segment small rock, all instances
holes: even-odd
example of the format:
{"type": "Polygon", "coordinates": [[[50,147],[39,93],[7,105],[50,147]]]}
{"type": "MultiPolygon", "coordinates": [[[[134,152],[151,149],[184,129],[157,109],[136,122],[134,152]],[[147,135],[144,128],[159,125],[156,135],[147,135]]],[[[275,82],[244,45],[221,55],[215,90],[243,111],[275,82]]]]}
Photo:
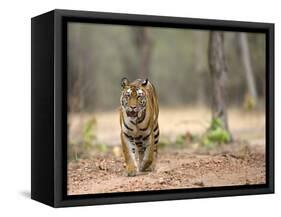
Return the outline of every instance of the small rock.
{"type": "Polygon", "coordinates": [[[193,183],[194,185],[202,187],[205,186],[204,182],[202,181],[197,182],[193,183]]]}

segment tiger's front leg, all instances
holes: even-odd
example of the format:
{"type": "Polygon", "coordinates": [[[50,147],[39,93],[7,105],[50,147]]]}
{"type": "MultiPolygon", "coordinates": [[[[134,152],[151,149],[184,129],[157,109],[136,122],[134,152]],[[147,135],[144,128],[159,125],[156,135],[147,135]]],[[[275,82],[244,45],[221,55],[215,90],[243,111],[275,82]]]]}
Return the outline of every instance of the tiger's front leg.
{"type": "Polygon", "coordinates": [[[127,138],[121,131],[121,136],[122,148],[125,160],[127,173],[128,176],[136,176],[138,171],[137,161],[136,160],[136,156],[135,151],[136,153],[136,148],[134,142],[131,140],[133,139],[127,138]]]}
{"type": "Polygon", "coordinates": [[[154,142],[154,136],[155,135],[151,134],[147,142],[145,141],[143,142],[146,142],[146,147],[144,151],[144,156],[141,163],[140,164],[140,171],[144,172],[145,171],[150,171],[154,168],[152,168],[152,164],[154,160],[154,151],[155,147],[154,142]]]}

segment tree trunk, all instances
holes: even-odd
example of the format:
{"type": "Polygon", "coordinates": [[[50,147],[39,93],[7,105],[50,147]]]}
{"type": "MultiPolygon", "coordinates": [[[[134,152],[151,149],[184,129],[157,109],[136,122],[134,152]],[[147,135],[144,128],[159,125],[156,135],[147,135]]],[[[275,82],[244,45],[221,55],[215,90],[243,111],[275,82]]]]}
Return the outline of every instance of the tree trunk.
{"type": "Polygon", "coordinates": [[[254,101],[255,102],[257,102],[257,91],[254,76],[251,61],[249,47],[248,43],[248,39],[246,33],[239,33],[238,38],[239,36],[239,46],[240,48],[242,61],[246,78],[248,89],[250,95],[254,101]]]}
{"type": "Polygon", "coordinates": [[[221,119],[222,127],[229,132],[229,135],[231,135],[229,131],[225,101],[224,93],[225,93],[224,85],[226,78],[227,69],[226,65],[225,58],[223,43],[223,33],[218,31],[211,31],[209,41],[209,65],[211,77],[212,97],[212,119],[221,119]]]}
{"type": "Polygon", "coordinates": [[[127,78],[129,78],[129,80],[135,80],[139,75],[137,71],[137,67],[134,61],[133,62],[134,58],[130,53],[128,53],[125,46],[120,45],[119,49],[120,51],[120,59],[122,63],[123,67],[123,76],[127,78]]]}
{"type": "Polygon", "coordinates": [[[152,45],[151,39],[149,35],[149,31],[147,28],[143,27],[140,27],[134,30],[134,35],[135,43],[139,56],[139,61],[138,66],[139,72],[139,78],[146,79],[144,78],[148,78],[149,74],[149,70],[151,54],[151,43],[152,45]]]}
{"type": "Polygon", "coordinates": [[[204,38],[205,33],[201,31],[194,31],[194,41],[195,47],[194,54],[196,62],[194,68],[195,73],[198,75],[199,79],[198,78],[197,93],[196,100],[198,105],[201,106],[205,106],[207,101],[205,85],[206,73],[204,70],[204,60],[203,56],[205,55],[204,45],[205,37],[204,38]]]}

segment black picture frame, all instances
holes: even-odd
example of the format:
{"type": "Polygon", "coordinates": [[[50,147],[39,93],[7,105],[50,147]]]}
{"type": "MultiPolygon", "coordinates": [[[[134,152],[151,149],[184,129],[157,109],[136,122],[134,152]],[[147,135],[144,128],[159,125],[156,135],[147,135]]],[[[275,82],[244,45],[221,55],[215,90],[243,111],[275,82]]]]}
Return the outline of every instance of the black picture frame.
{"type": "Polygon", "coordinates": [[[31,174],[31,198],[54,207],[107,204],[152,201],[198,198],[244,195],[274,193],[274,23],[263,23],[217,20],[170,17],[94,12],[63,10],[54,10],[42,15],[32,18],[31,25],[31,72],[32,112],[31,174]],[[70,21],[75,21],[91,23],[102,23],[128,25],[149,26],[216,30],[252,32],[261,32],[266,34],[266,184],[222,187],[216,187],[196,189],[185,189],[139,192],[114,193],[70,196],[66,195],[67,187],[66,183],[67,169],[67,100],[67,62],[66,53],[67,47],[66,32],[66,24],[70,21]]]}

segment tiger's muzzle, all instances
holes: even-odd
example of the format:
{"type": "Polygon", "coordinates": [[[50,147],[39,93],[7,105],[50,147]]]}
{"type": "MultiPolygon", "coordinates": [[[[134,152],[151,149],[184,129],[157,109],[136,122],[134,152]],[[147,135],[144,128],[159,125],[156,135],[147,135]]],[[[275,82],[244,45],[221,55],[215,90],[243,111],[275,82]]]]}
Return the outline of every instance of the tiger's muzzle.
{"type": "Polygon", "coordinates": [[[130,117],[134,118],[138,116],[139,109],[138,111],[137,107],[129,107],[126,111],[127,116],[130,117]]]}

